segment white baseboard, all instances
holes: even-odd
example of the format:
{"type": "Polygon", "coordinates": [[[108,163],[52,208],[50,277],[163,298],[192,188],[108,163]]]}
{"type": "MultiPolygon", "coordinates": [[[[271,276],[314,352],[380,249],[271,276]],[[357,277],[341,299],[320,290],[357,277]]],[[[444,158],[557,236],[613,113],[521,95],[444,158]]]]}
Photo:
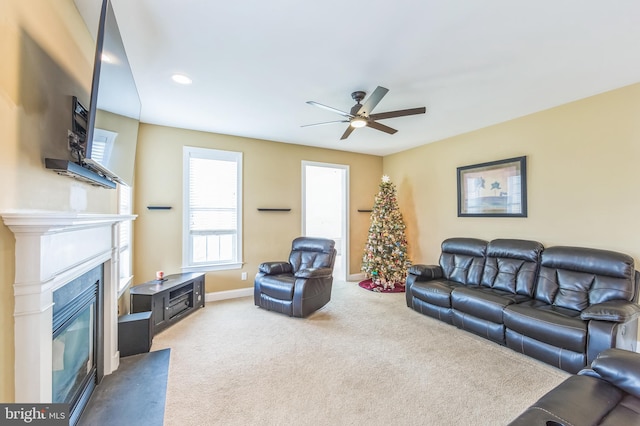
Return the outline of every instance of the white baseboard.
{"type": "Polygon", "coordinates": [[[360,273],[356,274],[352,274],[348,276],[347,281],[358,281],[358,282],[362,281],[366,279],[366,277],[364,273],[360,273]]]}
{"type": "Polygon", "coordinates": [[[243,297],[252,296],[254,288],[250,287],[246,288],[224,291],[208,293],[205,296],[205,302],[211,302],[230,299],[243,297]]]}
{"type": "MultiPolygon", "coordinates": [[[[254,288],[251,287],[239,289],[224,291],[207,293],[205,296],[205,302],[211,302],[243,297],[252,296],[254,288]]],[[[348,281],[354,281],[358,282],[364,280],[366,276],[362,273],[357,274],[352,274],[348,276],[348,281]]]]}
{"type": "Polygon", "coordinates": [[[107,368],[105,368],[104,374],[107,375],[112,373],[118,369],[119,368],[120,358],[120,352],[116,350],[116,353],[111,357],[111,361],[108,369],[112,370],[107,372],[107,368]]]}

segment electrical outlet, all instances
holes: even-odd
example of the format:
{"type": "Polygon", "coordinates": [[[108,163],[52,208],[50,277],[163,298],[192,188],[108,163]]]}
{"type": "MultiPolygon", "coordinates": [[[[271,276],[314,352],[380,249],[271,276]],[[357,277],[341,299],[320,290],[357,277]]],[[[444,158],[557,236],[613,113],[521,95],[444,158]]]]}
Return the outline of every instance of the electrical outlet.
{"type": "Polygon", "coordinates": [[[241,280],[247,280],[247,272],[242,272],[241,275],[241,280]]]}

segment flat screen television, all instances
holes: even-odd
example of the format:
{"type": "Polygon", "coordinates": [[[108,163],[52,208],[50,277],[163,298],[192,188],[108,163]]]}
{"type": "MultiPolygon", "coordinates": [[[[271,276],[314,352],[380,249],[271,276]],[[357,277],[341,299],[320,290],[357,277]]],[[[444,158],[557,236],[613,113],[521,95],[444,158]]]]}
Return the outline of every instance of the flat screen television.
{"type": "Polygon", "coordinates": [[[141,103],[115,15],[110,0],[102,0],[97,30],[92,31],[91,6],[94,2],[76,0],[76,4],[90,32],[95,33],[96,45],[91,92],[88,108],[74,96],[72,111],[72,133],[70,137],[71,161],[46,159],[46,167],[55,169],[58,173],[72,176],[93,184],[109,188],[116,187],[115,182],[132,185],[141,103]]]}

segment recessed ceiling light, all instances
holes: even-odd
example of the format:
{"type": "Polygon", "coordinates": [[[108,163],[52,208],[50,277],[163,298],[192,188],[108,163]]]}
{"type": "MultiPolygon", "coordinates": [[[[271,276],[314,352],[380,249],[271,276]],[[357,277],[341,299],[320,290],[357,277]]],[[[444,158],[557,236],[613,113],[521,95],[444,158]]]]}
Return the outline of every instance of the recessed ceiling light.
{"type": "Polygon", "coordinates": [[[171,78],[175,82],[179,84],[188,85],[192,83],[192,79],[187,76],[183,74],[173,74],[171,78]]]}
{"type": "Polygon", "coordinates": [[[112,63],[113,61],[113,60],[110,56],[105,53],[102,53],[101,58],[101,59],[103,62],[112,63]]]}

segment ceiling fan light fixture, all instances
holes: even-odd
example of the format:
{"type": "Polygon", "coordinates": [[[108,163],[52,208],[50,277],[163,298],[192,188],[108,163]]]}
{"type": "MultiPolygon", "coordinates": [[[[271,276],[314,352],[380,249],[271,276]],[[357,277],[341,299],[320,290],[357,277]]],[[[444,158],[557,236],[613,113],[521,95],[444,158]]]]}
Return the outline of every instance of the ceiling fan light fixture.
{"type": "Polygon", "coordinates": [[[352,93],[352,97],[357,103],[347,112],[312,101],[307,101],[308,104],[328,110],[341,115],[343,119],[330,122],[319,123],[303,126],[305,127],[339,122],[342,123],[349,123],[340,140],[346,139],[357,128],[367,127],[392,135],[398,131],[377,121],[380,120],[426,113],[426,107],[422,107],[391,111],[380,113],[372,113],[373,110],[387,93],[389,90],[378,85],[363,104],[362,102],[367,94],[363,91],[357,91],[352,93]]]}
{"type": "Polygon", "coordinates": [[[350,122],[351,127],[357,128],[361,128],[366,126],[367,125],[367,121],[365,118],[359,117],[354,117],[350,122]]]}
{"type": "Polygon", "coordinates": [[[183,85],[188,85],[192,84],[192,79],[186,75],[177,73],[171,76],[171,79],[176,83],[183,85]]]}

